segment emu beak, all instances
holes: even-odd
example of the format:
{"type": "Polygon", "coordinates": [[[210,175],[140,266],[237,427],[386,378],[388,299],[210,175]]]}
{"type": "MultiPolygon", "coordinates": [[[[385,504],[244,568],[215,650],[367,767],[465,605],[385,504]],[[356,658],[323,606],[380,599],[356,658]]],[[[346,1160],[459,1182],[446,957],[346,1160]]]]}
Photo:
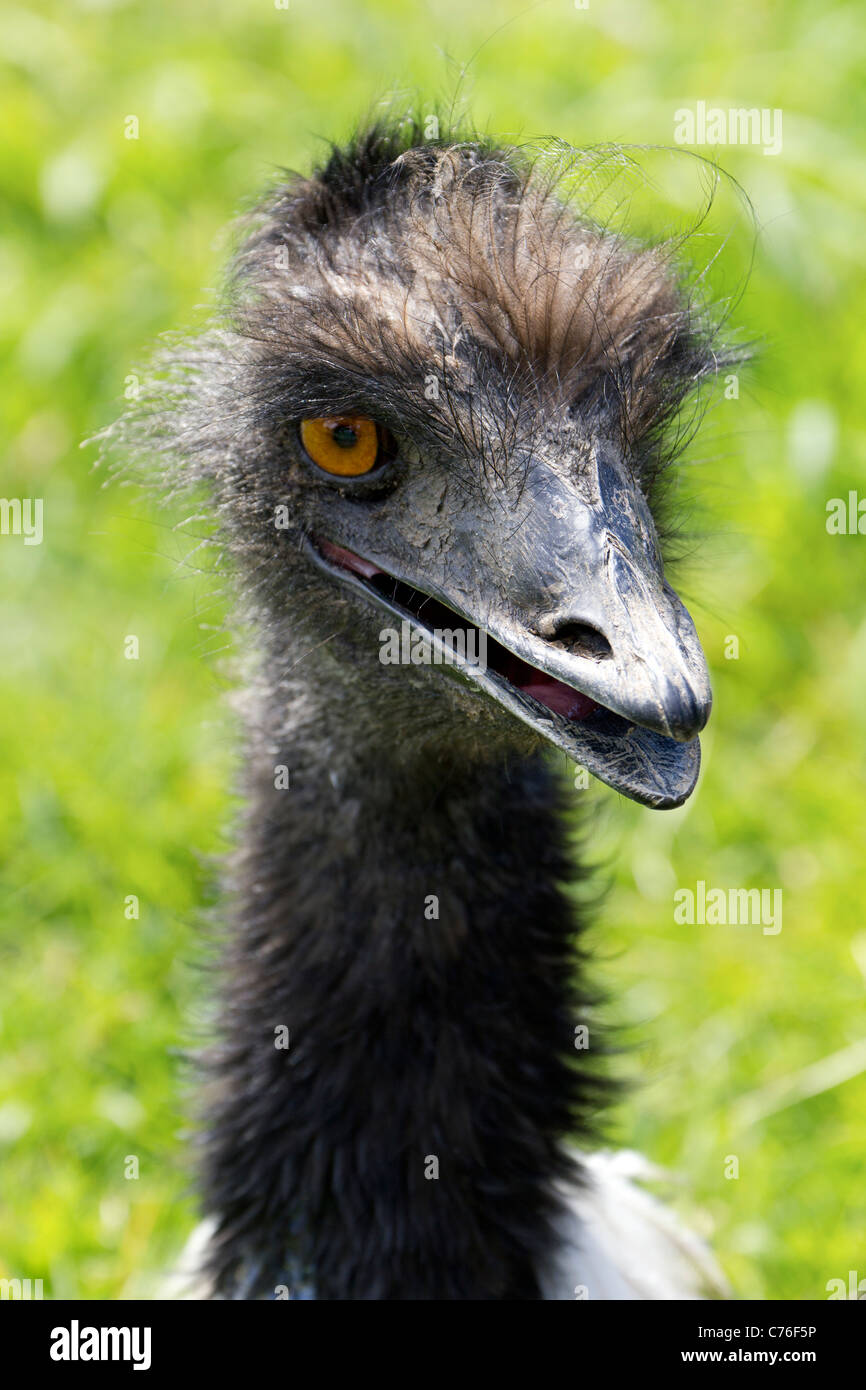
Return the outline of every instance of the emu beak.
{"type": "Polygon", "coordinates": [[[499,589],[500,601],[489,607],[483,624],[499,644],[532,670],[504,669],[499,673],[524,700],[521,715],[596,777],[639,802],[662,809],[680,805],[694,789],[702,759],[698,735],[708,720],[712,699],[706,662],[692,620],[664,576],[651,515],[642,494],[614,451],[597,445],[574,482],[549,468],[532,471],[524,489],[524,520],[506,551],[510,563],[499,589]]]}
{"type": "Polygon", "coordinates": [[[500,588],[501,600],[488,608],[484,626],[498,642],[539,674],[503,672],[526,695],[558,717],[544,733],[602,780],[642,802],[659,807],[678,806],[693,790],[700,765],[698,734],[709,718],[712,697],[706,663],[691,617],[664,577],[654,526],[646,502],[617,456],[598,446],[577,484],[548,469],[538,471],[527,480],[525,518],[510,546],[508,571],[500,588]],[[568,699],[568,690],[578,691],[599,709],[568,699]]]}
{"type": "Polygon", "coordinates": [[[679,806],[693,791],[701,764],[698,734],[708,719],[712,700],[706,663],[690,616],[665,579],[650,511],[631,474],[612,448],[599,444],[572,469],[547,463],[528,469],[517,502],[477,514],[468,506],[454,520],[445,565],[435,577],[403,546],[386,559],[359,556],[336,542],[316,537],[310,551],[319,566],[368,595],[398,620],[409,620],[431,643],[436,664],[484,692],[602,781],[640,803],[661,809],[679,806]],[[475,660],[454,652],[454,628],[473,628],[475,660]]]}

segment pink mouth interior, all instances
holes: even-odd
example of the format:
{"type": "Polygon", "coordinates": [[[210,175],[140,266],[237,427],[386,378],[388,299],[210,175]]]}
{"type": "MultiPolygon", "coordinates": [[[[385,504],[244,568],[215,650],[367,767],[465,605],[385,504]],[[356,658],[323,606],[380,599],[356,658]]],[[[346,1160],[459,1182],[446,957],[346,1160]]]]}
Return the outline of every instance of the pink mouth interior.
{"type": "MultiPolygon", "coordinates": [[[[487,647],[487,666],[531,698],[565,719],[579,722],[600,707],[592,699],[528,663],[506,649],[488,634],[487,647]]],[[[392,597],[416,617],[423,615],[423,622],[429,627],[454,628],[456,623],[467,624],[467,620],[458,616],[444,605],[398,581],[374,564],[346,549],[317,538],[316,545],[321,554],[335,565],[353,572],[373,584],[387,599],[392,597]],[[388,591],[394,586],[408,594],[405,599],[388,591]]]]}

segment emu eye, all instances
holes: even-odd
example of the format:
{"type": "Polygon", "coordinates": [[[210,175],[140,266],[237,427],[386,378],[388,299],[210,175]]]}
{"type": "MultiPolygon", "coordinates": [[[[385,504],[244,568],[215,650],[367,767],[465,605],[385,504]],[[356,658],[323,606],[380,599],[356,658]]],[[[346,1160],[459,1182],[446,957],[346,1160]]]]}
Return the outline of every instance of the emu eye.
{"type": "Polygon", "coordinates": [[[369,418],[355,415],[336,416],[303,420],[300,424],[300,440],[307,454],[315,464],[329,474],[346,477],[360,476],[371,472],[376,465],[392,455],[392,441],[386,431],[369,418]]]}

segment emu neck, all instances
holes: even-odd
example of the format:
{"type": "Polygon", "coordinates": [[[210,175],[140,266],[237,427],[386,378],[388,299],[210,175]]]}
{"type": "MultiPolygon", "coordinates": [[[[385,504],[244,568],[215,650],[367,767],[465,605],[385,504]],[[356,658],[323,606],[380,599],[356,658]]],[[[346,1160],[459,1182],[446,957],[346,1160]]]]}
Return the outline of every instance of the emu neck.
{"type": "Polygon", "coordinates": [[[338,759],[329,739],[316,757],[276,743],[255,750],[244,842],[235,867],[237,907],[225,964],[223,1000],[224,1045],[213,1060],[217,1096],[211,1108],[205,1168],[206,1203],[220,1223],[210,1271],[228,1296],[271,1296],[281,1283],[294,1295],[331,1299],[493,1299],[538,1297],[535,1273],[551,1242],[552,1184],[569,1170],[560,1141],[579,1127],[595,1086],[575,1073],[574,1028],[584,1017],[574,985],[574,919],[560,888],[571,870],[551,774],[539,760],[443,769],[387,763],[379,756],[338,759]],[[289,788],[274,788],[274,764],[289,766],[289,788]]]}

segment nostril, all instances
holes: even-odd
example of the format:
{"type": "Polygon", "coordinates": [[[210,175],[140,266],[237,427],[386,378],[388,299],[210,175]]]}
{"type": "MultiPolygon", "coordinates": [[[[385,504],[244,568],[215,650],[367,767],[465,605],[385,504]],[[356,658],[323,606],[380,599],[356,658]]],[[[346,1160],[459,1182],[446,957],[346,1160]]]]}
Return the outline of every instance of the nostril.
{"type": "Polygon", "coordinates": [[[610,644],[602,632],[589,624],[577,621],[565,620],[554,625],[549,639],[552,645],[556,646],[570,655],[597,660],[611,658],[613,654],[610,644]]]}

